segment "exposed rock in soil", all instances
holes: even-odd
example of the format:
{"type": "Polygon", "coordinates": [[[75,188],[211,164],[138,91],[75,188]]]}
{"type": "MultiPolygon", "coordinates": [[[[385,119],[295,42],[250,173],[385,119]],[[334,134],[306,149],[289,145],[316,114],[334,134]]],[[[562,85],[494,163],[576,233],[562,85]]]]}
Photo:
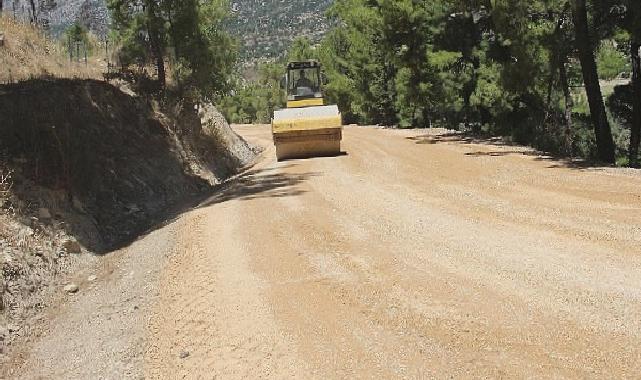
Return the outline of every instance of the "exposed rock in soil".
{"type": "Polygon", "coordinates": [[[71,294],[76,293],[80,290],[79,289],[78,285],[71,283],[73,284],[69,284],[64,287],[64,291],[71,294]]]}
{"type": "Polygon", "coordinates": [[[83,251],[79,243],[76,241],[70,239],[65,241],[64,240],[63,247],[65,249],[66,253],[79,254],[83,251]]]}

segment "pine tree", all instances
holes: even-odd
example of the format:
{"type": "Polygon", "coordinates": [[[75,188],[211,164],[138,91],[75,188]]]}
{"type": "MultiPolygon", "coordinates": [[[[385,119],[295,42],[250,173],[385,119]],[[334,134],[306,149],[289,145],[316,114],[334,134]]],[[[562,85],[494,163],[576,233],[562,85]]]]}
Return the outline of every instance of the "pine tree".
{"type": "Polygon", "coordinates": [[[356,122],[391,125],[397,123],[396,98],[396,82],[397,67],[389,58],[390,54],[383,45],[382,20],[378,7],[370,1],[360,0],[339,0],[330,8],[329,15],[337,27],[328,34],[321,45],[319,54],[329,81],[326,90],[330,100],[338,104],[347,122],[356,122]]]}
{"type": "Polygon", "coordinates": [[[576,31],[576,44],[578,49],[584,81],[590,109],[590,113],[595,132],[598,158],[604,162],[611,163],[615,163],[615,148],[611,128],[608,119],[599,82],[598,73],[594,52],[595,41],[590,33],[590,28],[588,22],[588,13],[586,4],[586,0],[573,0],[573,19],[576,31]]]}
{"type": "Polygon", "coordinates": [[[125,63],[144,62],[153,61],[157,70],[159,87],[164,89],[166,85],[166,71],[165,62],[169,58],[173,65],[173,73],[179,88],[207,99],[214,99],[229,88],[229,79],[235,61],[237,49],[233,40],[226,31],[224,25],[227,3],[223,0],[208,0],[203,2],[195,0],[127,0],[109,0],[108,6],[111,11],[115,28],[121,38],[125,63]]]}
{"type": "Polygon", "coordinates": [[[318,58],[315,50],[312,46],[311,42],[308,38],[304,37],[298,37],[294,39],[288,52],[287,60],[290,62],[305,61],[318,58]]]}
{"type": "Polygon", "coordinates": [[[641,57],[640,53],[641,45],[641,2],[634,0],[626,0],[621,5],[626,12],[623,21],[624,29],[629,33],[630,39],[630,55],[632,71],[632,112],[631,135],[629,150],[629,162],[630,166],[639,167],[639,147],[641,140],[641,57]]]}

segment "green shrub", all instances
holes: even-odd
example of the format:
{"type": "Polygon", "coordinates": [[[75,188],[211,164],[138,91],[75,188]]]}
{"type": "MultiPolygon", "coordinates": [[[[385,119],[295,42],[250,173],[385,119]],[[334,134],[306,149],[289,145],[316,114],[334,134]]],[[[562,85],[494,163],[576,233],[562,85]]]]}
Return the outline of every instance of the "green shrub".
{"type": "Polygon", "coordinates": [[[623,125],[629,127],[632,122],[632,100],[633,94],[631,84],[616,86],[613,93],[607,98],[607,106],[614,117],[620,120],[623,125]]]}
{"type": "Polygon", "coordinates": [[[573,122],[574,122],[572,134],[572,148],[573,156],[594,159],[596,156],[596,143],[592,123],[589,115],[578,113],[573,114],[573,122]]]}
{"type": "Polygon", "coordinates": [[[612,80],[618,77],[622,73],[630,71],[630,63],[626,55],[616,48],[614,41],[606,40],[601,45],[597,53],[597,61],[600,80],[612,80]]]}

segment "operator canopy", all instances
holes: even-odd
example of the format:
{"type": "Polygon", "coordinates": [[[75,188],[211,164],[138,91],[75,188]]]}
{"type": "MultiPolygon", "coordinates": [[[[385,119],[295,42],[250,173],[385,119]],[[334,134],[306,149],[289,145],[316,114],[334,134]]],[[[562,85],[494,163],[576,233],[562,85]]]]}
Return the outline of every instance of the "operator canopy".
{"type": "Polygon", "coordinates": [[[322,98],[321,85],[321,79],[320,64],[315,61],[307,61],[305,62],[294,62],[289,64],[287,68],[287,90],[288,100],[295,100],[307,98],[322,98]]]}

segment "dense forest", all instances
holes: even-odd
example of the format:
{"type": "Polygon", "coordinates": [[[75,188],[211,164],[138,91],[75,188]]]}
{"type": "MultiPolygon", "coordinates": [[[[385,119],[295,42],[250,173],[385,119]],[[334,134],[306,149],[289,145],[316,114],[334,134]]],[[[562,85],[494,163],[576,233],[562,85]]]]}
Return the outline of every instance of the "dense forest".
{"type": "MultiPolygon", "coordinates": [[[[338,104],[347,123],[378,124],[405,127],[446,127],[478,134],[506,136],[519,143],[528,144],[556,154],[581,157],[622,165],[638,165],[639,129],[641,125],[641,65],[639,57],[641,38],[641,2],[632,0],[336,0],[327,13],[332,28],[318,45],[302,38],[293,42],[288,59],[317,59],[322,62],[328,81],[326,89],[330,101],[338,104]]],[[[233,96],[220,102],[225,113],[234,122],[268,122],[272,109],[283,105],[278,85],[283,70],[284,61],[259,67],[259,80],[253,82],[239,81],[233,96]]]]}

